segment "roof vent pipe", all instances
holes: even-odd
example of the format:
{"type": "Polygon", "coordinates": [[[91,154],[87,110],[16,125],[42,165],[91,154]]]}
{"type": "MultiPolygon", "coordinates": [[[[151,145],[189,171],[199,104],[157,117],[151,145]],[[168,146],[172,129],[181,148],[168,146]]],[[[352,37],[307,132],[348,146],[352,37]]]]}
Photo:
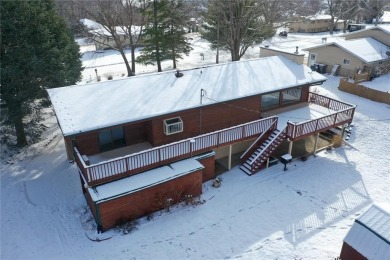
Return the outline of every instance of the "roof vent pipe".
{"type": "Polygon", "coordinates": [[[296,49],[295,54],[298,54],[299,50],[298,52],[298,46],[296,46],[296,49]]]}
{"type": "Polygon", "coordinates": [[[178,69],[175,74],[176,77],[178,78],[183,76],[183,72],[182,74],[178,69]]]}

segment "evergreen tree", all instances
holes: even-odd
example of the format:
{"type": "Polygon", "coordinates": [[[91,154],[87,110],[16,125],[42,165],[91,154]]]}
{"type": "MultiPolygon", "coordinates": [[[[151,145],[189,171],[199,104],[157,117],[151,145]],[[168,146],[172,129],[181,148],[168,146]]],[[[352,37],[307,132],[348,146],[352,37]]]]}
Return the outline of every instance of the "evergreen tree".
{"type": "Polygon", "coordinates": [[[177,63],[178,59],[182,59],[182,54],[188,55],[192,49],[191,45],[188,40],[186,36],[186,32],[185,27],[189,25],[190,16],[189,18],[186,12],[185,14],[183,2],[182,0],[177,1],[172,0],[167,3],[165,11],[168,13],[166,23],[168,26],[168,30],[164,38],[164,43],[167,45],[166,48],[169,54],[170,58],[173,62],[173,68],[177,69],[177,63]]]}
{"type": "Polygon", "coordinates": [[[23,1],[1,1],[0,9],[1,13],[1,35],[2,39],[1,48],[1,98],[5,105],[1,112],[2,122],[2,139],[10,139],[16,135],[17,145],[21,146],[29,144],[26,135],[34,140],[40,133],[41,108],[48,105],[46,89],[74,84],[81,78],[82,64],[80,58],[79,48],[62,18],[57,14],[52,0],[25,0],[23,1]]]}
{"type": "Polygon", "coordinates": [[[170,56],[166,48],[166,44],[163,42],[167,39],[164,39],[166,31],[168,31],[168,25],[165,23],[168,19],[168,12],[165,11],[167,7],[167,0],[156,1],[158,0],[153,0],[150,6],[143,11],[145,15],[147,20],[146,25],[143,31],[144,43],[144,47],[141,52],[141,55],[137,57],[137,62],[146,65],[152,65],[157,64],[158,72],[162,72],[161,63],[164,60],[170,59],[170,56]]]}

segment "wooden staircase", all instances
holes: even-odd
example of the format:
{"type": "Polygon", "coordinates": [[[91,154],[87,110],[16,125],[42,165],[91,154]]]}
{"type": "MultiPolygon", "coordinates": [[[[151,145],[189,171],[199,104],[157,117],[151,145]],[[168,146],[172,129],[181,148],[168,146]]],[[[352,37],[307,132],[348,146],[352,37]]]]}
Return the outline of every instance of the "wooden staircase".
{"type": "Polygon", "coordinates": [[[268,137],[265,141],[260,144],[257,148],[251,155],[251,156],[244,161],[242,166],[240,166],[240,169],[249,175],[252,175],[258,171],[266,166],[267,161],[274,151],[282,142],[286,137],[287,131],[285,127],[282,131],[275,129],[268,137]]]}

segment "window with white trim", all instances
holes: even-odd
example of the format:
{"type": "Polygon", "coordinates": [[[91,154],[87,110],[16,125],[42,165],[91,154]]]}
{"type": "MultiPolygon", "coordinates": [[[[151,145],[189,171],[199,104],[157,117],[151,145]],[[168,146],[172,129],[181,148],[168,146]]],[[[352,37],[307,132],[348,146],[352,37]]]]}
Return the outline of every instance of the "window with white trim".
{"type": "Polygon", "coordinates": [[[169,135],[181,132],[183,131],[183,122],[181,118],[179,117],[175,117],[177,118],[172,118],[164,120],[163,126],[164,130],[164,134],[169,135]]]}
{"type": "Polygon", "coordinates": [[[350,64],[350,60],[346,59],[344,59],[343,62],[343,64],[348,65],[350,64]]]}

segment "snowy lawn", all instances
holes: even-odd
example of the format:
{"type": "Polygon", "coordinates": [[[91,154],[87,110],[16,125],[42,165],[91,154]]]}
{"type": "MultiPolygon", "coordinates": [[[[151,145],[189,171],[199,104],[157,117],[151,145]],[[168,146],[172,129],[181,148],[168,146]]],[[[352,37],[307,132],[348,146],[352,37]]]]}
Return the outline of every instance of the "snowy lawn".
{"type": "MultiPolygon", "coordinates": [[[[81,39],[76,40],[80,45],[81,52],[83,53],[82,57],[84,69],[82,83],[91,82],[96,82],[97,78],[95,68],[102,81],[107,80],[107,76],[113,76],[114,79],[124,77],[128,74],[122,58],[119,52],[114,50],[106,50],[103,52],[95,52],[94,44],[86,42],[81,39]]],[[[297,45],[300,50],[322,44],[322,37],[328,37],[328,43],[340,39],[340,33],[335,33],[333,36],[328,33],[305,34],[297,33],[292,33],[285,37],[276,36],[264,41],[262,45],[267,45],[281,50],[294,52],[297,45]]],[[[210,64],[215,64],[216,58],[216,51],[211,50],[208,42],[200,38],[199,33],[190,33],[189,35],[193,49],[188,56],[184,56],[178,63],[178,69],[187,69],[204,66],[210,64]]],[[[156,66],[146,66],[136,63],[136,75],[153,72],[157,72],[156,66]]],[[[246,59],[259,58],[260,50],[259,45],[248,49],[242,60],[246,59]]],[[[219,59],[220,63],[231,61],[230,53],[221,50],[219,59]]],[[[162,61],[162,71],[173,70],[173,65],[171,61],[162,61]]],[[[128,48],[126,55],[129,61],[131,61],[131,53],[128,48]]],[[[140,53],[141,49],[136,49],[136,58],[140,53]]]]}
{"type": "Polygon", "coordinates": [[[93,219],[82,193],[79,177],[75,165],[68,163],[62,138],[53,115],[48,109],[47,116],[48,132],[44,141],[1,162],[1,259],[203,259],[243,258],[251,259],[333,259],[339,255],[343,239],[357,216],[373,202],[390,202],[390,136],[390,107],[337,90],[339,77],[331,77],[321,86],[315,87],[321,94],[357,105],[352,133],[348,146],[321,152],[315,157],[311,156],[307,161],[293,161],[284,173],[283,165],[279,164],[250,177],[236,167],[222,175],[222,187],[213,189],[210,182],[204,183],[202,199],[204,203],[195,207],[182,205],[172,208],[170,212],[160,212],[151,220],[141,219],[138,229],[126,235],[118,228],[97,235],[93,219]],[[111,238],[101,242],[91,242],[85,234],[92,238],[111,238]]]}

